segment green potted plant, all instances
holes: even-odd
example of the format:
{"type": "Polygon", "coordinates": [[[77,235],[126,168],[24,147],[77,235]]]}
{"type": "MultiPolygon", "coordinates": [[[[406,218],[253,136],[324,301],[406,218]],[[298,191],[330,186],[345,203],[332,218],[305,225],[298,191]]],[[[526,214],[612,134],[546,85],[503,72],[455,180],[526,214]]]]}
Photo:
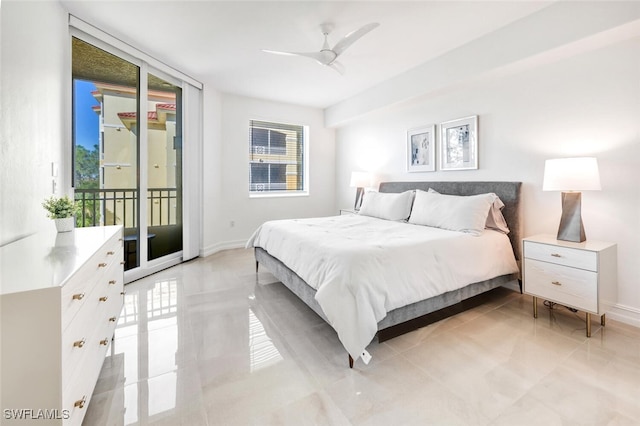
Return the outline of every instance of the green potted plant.
{"type": "Polygon", "coordinates": [[[58,232],[68,232],[73,230],[75,225],[75,214],[77,210],[77,203],[66,195],[59,198],[53,196],[45,200],[42,205],[48,213],[47,216],[54,220],[58,232]]]}

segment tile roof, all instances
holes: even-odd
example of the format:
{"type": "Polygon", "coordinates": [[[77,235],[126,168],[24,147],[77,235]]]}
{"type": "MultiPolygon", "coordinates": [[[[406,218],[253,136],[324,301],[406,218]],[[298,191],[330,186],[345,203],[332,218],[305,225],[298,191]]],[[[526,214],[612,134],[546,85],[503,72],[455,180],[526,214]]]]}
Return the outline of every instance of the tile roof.
{"type": "MultiPolygon", "coordinates": [[[[137,113],[135,112],[120,112],[122,113],[118,113],[118,117],[122,119],[124,118],[135,119],[137,118],[137,113]]],[[[147,115],[149,120],[157,120],[157,112],[155,111],[149,111],[147,115]]]]}

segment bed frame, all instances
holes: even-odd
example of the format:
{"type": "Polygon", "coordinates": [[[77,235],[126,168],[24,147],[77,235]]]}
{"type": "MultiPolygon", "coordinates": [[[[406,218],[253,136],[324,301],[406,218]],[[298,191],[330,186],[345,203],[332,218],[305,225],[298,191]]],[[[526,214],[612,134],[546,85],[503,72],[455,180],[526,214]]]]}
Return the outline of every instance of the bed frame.
{"type": "MultiPolygon", "coordinates": [[[[378,341],[381,342],[416,329],[483,303],[485,293],[495,288],[502,286],[522,290],[518,275],[511,274],[472,284],[457,290],[452,291],[390,311],[378,324],[378,341]]],[[[419,189],[426,191],[430,188],[443,194],[466,196],[492,192],[497,194],[506,206],[502,211],[510,230],[509,238],[519,265],[521,257],[520,198],[521,182],[382,182],[379,187],[379,192],[398,193],[408,190],[419,189]]],[[[279,280],[315,312],[327,322],[327,319],[315,298],[316,291],[278,259],[268,254],[263,248],[255,247],[256,274],[261,263],[279,280]]],[[[353,359],[349,354],[349,366],[353,368],[353,359]]]]}

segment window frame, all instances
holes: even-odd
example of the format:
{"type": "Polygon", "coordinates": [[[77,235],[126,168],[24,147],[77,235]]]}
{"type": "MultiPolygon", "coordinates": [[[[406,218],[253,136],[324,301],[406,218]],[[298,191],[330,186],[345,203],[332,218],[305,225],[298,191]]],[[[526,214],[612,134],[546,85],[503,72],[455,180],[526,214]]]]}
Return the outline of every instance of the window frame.
{"type": "MultiPolygon", "coordinates": [[[[249,198],[265,198],[292,197],[309,196],[309,180],[309,126],[304,124],[294,124],[284,121],[280,121],[264,119],[250,119],[248,125],[247,132],[248,130],[247,138],[249,151],[248,174],[247,178],[249,198]],[[303,168],[302,176],[303,182],[303,188],[299,190],[278,190],[256,191],[251,191],[251,164],[256,163],[250,158],[253,154],[253,146],[251,138],[253,125],[254,122],[273,124],[276,131],[278,126],[283,126],[300,127],[302,130],[302,159],[301,163],[303,168]]],[[[270,163],[274,165],[279,163],[270,163]]]]}

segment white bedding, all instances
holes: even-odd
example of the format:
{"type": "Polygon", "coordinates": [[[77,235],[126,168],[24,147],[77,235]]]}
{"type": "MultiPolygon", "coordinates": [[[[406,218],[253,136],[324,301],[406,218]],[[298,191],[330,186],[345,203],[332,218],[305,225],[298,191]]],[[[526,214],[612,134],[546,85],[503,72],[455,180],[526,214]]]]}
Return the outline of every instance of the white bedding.
{"type": "Polygon", "coordinates": [[[375,336],[377,324],[391,310],[481,281],[507,274],[516,273],[518,269],[508,237],[498,231],[486,230],[479,236],[453,231],[356,215],[344,215],[332,217],[270,221],[259,227],[247,243],[247,247],[260,247],[281,261],[317,291],[315,297],[348,353],[356,360],[375,336]]]}

